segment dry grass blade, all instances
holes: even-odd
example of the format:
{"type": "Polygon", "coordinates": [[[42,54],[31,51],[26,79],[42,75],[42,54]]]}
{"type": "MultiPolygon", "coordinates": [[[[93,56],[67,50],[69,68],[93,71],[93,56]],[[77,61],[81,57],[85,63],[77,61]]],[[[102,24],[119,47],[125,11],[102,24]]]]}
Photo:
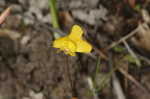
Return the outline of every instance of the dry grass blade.
{"type": "Polygon", "coordinates": [[[119,81],[115,74],[113,74],[112,78],[112,82],[115,95],[116,93],[117,99],[126,99],[125,94],[124,96],[123,90],[119,81]]]}
{"type": "Polygon", "coordinates": [[[94,84],[91,78],[92,77],[87,77],[87,81],[90,89],[91,90],[94,97],[94,99],[98,99],[98,94],[96,92],[96,88],[95,90],[94,84]]]}
{"type": "Polygon", "coordinates": [[[134,77],[129,74],[121,68],[117,69],[128,79],[131,81],[138,87],[143,91],[149,94],[149,93],[146,88],[145,88],[135,79],[134,78],[134,77]]]}
{"type": "Polygon", "coordinates": [[[138,32],[139,28],[138,26],[137,28],[127,35],[123,37],[118,41],[112,43],[111,45],[106,48],[106,50],[109,50],[119,44],[131,37],[138,32]]]}
{"type": "Polygon", "coordinates": [[[104,53],[99,49],[95,47],[92,48],[96,51],[95,52],[99,54],[99,57],[100,55],[102,59],[108,60],[108,57],[104,54],[106,53],[104,53]]]}
{"type": "Polygon", "coordinates": [[[131,56],[135,59],[137,66],[139,66],[140,68],[141,64],[140,61],[134,52],[130,47],[126,41],[123,41],[124,44],[131,56]]]}
{"type": "Polygon", "coordinates": [[[1,24],[5,21],[6,17],[10,14],[11,7],[8,7],[0,16],[0,24],[1,24]]]}
{"type": "Polygon", "coordinates": [[[146,57],[139,54],[137,54],[137,55],[140,59],[145,61],[149,66],[150,64],[150,59],[146,57]]]}
{"type": "Polygon", "coordinates": [[[21,37],[21,34],[19,32],[7,29],[0,29],[0,37],[2,37],[6,36],[12,39],[13,40],[15,40],[21,37]]]}

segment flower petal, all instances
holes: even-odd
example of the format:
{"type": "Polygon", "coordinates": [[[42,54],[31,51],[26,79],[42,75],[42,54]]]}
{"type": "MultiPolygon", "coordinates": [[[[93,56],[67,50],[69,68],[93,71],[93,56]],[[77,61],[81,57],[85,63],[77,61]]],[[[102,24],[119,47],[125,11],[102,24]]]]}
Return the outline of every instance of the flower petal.
{"type": "Polygon", "coordinates": [[[64,41],[67,41],[68,38],[65,36],[66,37],[61,37],[55,40],[54,41],[52,46],[55,48],[60,48],[65,45],[64,41]]]}
{"type": "Polygon", "coordinates": [[[77,39],[81,39],[83,32],[82,28],[78,25],[74,25],[72,28],[70,35],[69,33],[69,38],[70,38],[73,39],[71,38],[77,39]]]}
{"type": "Polygon", "coordinates": [[[65,54],[67,54],[71,56],[76,56],[76,53],[75,52],[87,53],[91,52],[92,48],[92,47],[89,43],[82,39],[83,30],[82,29],[79,25],[74,25],[72,28],[71,33],[68,35],[67,36],[56,39],[53,43],[53,47],[55,48],[59,48],[60,50],[65,52],[65,54]]]}
{"type": "Polygon", "coordinates": [[[77,47],[76,52],[88,53],[91,52],[92,48],[92,46],[90,44],[83,40],[81,40],[77,42],[77,47]]]}
{"type": "Polygon", "coordinates": [[[70,56],[75,56],[76,49],[76,45],[71,39],[70,40],[68,36],[63,37],[59,38],[54,41],[53,46],[54,48],[58,48],[63,51],[67,54],[72,55],[70,56]]]}

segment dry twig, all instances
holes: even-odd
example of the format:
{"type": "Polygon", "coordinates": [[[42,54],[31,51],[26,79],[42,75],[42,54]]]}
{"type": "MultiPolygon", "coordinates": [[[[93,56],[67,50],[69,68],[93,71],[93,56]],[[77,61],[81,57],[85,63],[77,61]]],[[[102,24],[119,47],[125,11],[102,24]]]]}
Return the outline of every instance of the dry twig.
{"type": "Polygon", "coordinates": [[[137,28],[127,35],[122,38],[118,41],[112,43],[111,45],[106,48],[106,50],[109,50],[119,44],[128,39],[138,32],[139,28],[138,26],[137,28]]]}
{"type": "Polygon", "coordinates": [[[135,77],[133,77],[121,68],[117,69],[128,79],[131,81],[138,87],[143,91],[149,94],[149,93],[146,88],[145,88],[135,79],[133,78],[135,77]]]}
{"type": "Polygon", "coordinates": [[[92,48],[96,51],[94,52],[98,53],[101,57],[103,59],[108,60],[108,57],[99,49],[95,47],[92,48]]]}
{"type": "Polygon", "coordinates": [[[141,65],[140,61],[137,57],[136,55],[130,47],[124,39],[123,42],[125,46],[131,55],[135,60],[136,61],[136,65],[140,67],[141,65]]]}

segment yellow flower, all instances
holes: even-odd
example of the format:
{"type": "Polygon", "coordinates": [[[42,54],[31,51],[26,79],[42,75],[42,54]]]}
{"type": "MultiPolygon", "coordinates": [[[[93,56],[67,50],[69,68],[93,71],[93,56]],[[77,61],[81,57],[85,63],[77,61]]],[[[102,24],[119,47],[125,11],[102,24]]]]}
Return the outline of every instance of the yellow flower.
{"type": "Polygon", "coordinates": [[[62,37],[61,37],[57,39],[53,42],[53,47],[55,48],[59,48],[60,50],[66,52],[64,53],[72,56],[76,56],[76,53],[74,52],[89,53],[90,53],[92,49],[92,46],[86,41],[82,39],[83,32],[82,28],[78,25],[74,25],[72,28],[71,33],[66,36],[62,37]]]}

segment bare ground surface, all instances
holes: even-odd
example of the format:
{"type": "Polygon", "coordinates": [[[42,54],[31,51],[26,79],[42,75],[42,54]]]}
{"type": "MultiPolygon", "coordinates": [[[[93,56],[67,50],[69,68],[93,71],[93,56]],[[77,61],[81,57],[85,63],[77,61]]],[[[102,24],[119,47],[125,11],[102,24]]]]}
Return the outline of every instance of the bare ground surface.
{"type": "Polygon", "coordinates": [[[102,0],[58,0],[57,5],[58,5],[61,29],[65,33],[69,33],[70,27],[74,24],[79,24],[86,30],[85,38],[93,45],[94,49],[90,55],[80,53],[75,57],[71,57],[59,52],[51,46],[53,39],[53,29],[51,25],[51,20],[49,12],[48,3],[46,0],[7,0],[0,0],[0,12],[4,11],[8,6],[12,6],[12,11],[3,24],[1,24],[0,35],[0,99],[75,99],[74,96],[78,99],[122,99],[117,97],[121,96],[116,89],[114,73],[116,75],[122,92],[125,99],[149,99],[150,87],[150,59],[150,30],[149,26],[150,22],[150,16],[147,15],[147,20],[143,18],[142,9],[150,13],[150,2],[147,0],[141,0],[134,2],[136,0],[123,0],[119,1],[115,0],[110,1],[102,0]],[[122,41],[121,44],[116,44],[114,49],[110,45],[127,36],[131,33],[143,23],[147,24],[139,29],[136,34],[122,41]],[[99,72],[96,75],[96,66],[99,54],[100,56],[99,72]],[[136,8],[137,5],[140,5],[141,9],[136,8]],[[94,86],[89,82],[93,80],[94,86]],[[133,59],[135,55],[138,59],[133,59]],[[101,85],[105,83],[105,87],[101,85]]]}

